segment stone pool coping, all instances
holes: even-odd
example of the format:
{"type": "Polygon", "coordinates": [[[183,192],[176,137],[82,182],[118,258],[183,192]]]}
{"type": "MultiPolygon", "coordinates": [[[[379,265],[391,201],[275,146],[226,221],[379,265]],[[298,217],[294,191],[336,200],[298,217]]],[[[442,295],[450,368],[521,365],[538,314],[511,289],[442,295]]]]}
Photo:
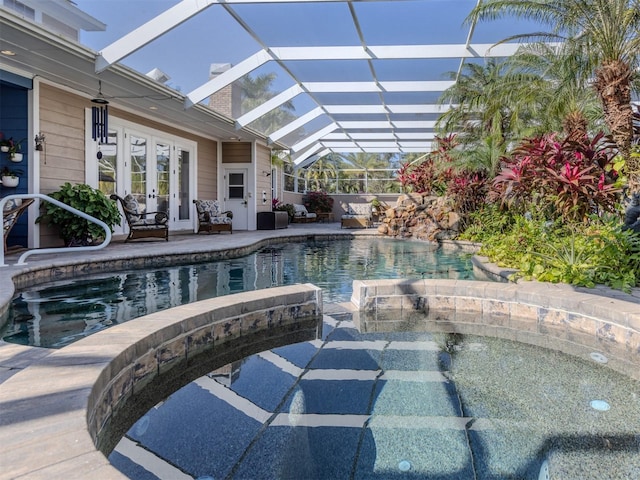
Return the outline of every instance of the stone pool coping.
{"type": "Polygon", "coordinates": [[[52,350],[0,384],[0,444],[2,448],[2,478],[85,478],[120,479],[127,478],[111,465],[105,455],[140,416],[176,389],[208,372],[249,355],[290,343],[318,339],[322,328],[322,292],[318,287],[307,284],[273,288],[219,297],[161,311],[104,330],[58,350],[52,350]]]}
{"type": "Polygon", "coordinates": [[[640,303],[578,291],[570,285],[535,282],[502,283],[471,280],[450,280],[424,279],[420,280],[378,280],[354,281],[352,303],[357,313],[356,322],[361,331],[384,331],[389,328],[412,330],[484,335],[508,339],[562,351],[587,359],[595,352],[603,355],[608,359],[607,366],[636,380],[640,380],[640,303]]]}

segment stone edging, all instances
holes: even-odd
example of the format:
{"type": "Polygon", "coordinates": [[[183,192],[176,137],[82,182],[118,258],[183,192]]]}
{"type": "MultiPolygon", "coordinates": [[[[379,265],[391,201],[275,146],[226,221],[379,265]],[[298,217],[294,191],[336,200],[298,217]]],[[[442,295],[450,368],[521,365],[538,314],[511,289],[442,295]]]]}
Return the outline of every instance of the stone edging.
{"type": "Polygon", "coordinates": [[[273,288],[219,297],[161,311],[99,332],[47,355],[0,384],[0,443],[3,449],[1,479],[28,476],[32,478],[81,478],[120,479],[125,477],[116,470],[101,451],[108,453],[126,430],[146,411],[167,395],[194,379],[212,370],[255,353],[290,343],[317,339],[322,329],[322,291],[313,285],[306,284],[273,288]]]}
{"type": "Polygon", "coordinates": [[[388,323],[404,323],[403,328],[496,336],[563,351],[583,357],[594,351],[601,352],[608,358],[608,366],[635,379],[640,378],[640,304],[579,291],[567,285],[533,282],[503,283],[478,281],[425,279],[421,280],[383,280],[354,282],[352,301],[358,311],[358,320],[361,331],[386,330],[388,323]]]}

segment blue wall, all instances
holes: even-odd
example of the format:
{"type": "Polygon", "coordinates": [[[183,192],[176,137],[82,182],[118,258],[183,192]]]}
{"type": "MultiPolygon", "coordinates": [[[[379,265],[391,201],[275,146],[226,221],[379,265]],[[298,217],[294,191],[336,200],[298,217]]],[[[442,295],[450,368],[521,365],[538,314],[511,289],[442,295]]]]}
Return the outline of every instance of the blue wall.
{"type": "MultiPolygon", "coordinates": [[[[22,170],[18,187],[14,188],[0,187],[0,198],[11,194],[28,193],[28,150],[31,145],[28,138],[28,88],[0,80],[0,130],[3,134],[5,139],[12,137],[15,141],[23,140],[22,145],[23,160],[19,163],[10,161],[8,153],[0,153],[0,170],[6,166],[14,170],[22,170]]],[[[25,212],[11,232],[7,241],[7,246],[18,245],[27,246],[27,222],[32,221],[25,212]]]]}

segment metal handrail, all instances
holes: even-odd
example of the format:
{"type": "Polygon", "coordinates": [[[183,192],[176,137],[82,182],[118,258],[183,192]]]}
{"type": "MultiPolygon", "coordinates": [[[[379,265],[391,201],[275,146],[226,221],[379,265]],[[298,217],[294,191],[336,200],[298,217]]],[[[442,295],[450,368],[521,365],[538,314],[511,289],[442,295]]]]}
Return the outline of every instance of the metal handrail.
{"type": "MultiPolygon", "coordinates": [[[[105,230],[105,237],[102,243],[98,245],[74,247],[48,248],[31,250],[25,252],[20,256],[16,265],[22,265],[26,263],[25,261],[30,255],[53,253],[76,252],[80,250],[86,251],[99,250],[106,247],[110,243],[112,236],[110,227],[104,222],[47,195],[41,194],[13,194],[0,199],[0,221],[4,226],[4,206],[9,200],[16,199],[24,199],[28,198],[44,200],[100,226],[105,230]]],[[[0,267],[7,266],[4,262],[5,253],[4,248],[0,248],[0,267]]]]}

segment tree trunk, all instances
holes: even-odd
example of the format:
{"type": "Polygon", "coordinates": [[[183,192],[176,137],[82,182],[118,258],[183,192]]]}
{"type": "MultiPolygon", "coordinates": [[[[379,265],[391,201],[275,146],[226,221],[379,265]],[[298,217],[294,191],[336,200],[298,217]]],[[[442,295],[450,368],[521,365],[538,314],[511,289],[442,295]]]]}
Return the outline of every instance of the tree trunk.
{"type": "Polygon", "coordinates": [[[582,141],[588,136],[588,122],[584,115],[581,111],[576,110],[566,115],[563,122],[563,128],[568,140],[575,141],[582,141]]]}
{"type": "Polygon", "coordinates": [[[620,60],[605,62],[597,71],[594,85],[603,105],[606,123],[610,130],[613,139],[616,143],[619,151],[625,160],[625,168],[630,189],[637,192],[640,187],[640,161],[631,158],[630,154],[633,136],[633,132],[630,81],[632,72],[628,64],[620,60]]]}

